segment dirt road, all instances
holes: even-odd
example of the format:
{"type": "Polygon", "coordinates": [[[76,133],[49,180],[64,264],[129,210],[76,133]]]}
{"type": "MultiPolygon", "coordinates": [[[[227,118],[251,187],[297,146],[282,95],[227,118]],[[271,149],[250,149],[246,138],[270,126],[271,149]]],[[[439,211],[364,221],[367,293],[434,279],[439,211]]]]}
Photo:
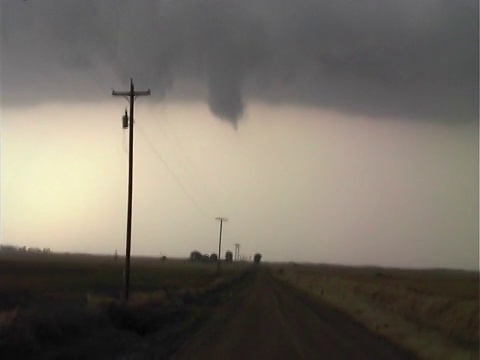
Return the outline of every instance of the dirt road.
{"type": "Polygon", "coordinates": [[[334,309],[318,302],[274,279],[265,271],[259,271],[240,302],[222,309],[189,341],[177,352],[173,359],[413,359],[414,357],[379,338],[334,309]]]}

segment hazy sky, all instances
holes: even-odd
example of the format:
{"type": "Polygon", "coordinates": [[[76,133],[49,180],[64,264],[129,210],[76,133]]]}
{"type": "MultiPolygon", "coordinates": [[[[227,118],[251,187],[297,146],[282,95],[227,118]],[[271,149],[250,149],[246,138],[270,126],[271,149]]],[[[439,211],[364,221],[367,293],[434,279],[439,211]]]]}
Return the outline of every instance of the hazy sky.
{"type": "Polygon", "coordinates": [[[136,101],[136,113],[133,254],[187,256],[193,250],[216,252],[218,241],[218,215],[231,219],[224,227],[224,251],[238,241],[245,256],[261,251],[265,259],[415,267],[478,268],[479,245],[478,2],[438,0],[411,1],[269,0],[88,0],[0,0],[1,190],[1,243],[51,248],[55,251],[107,253],[124,252],[127,178],[127,135],[120,126],[126,100],[111,96],[111,89],[126,90],[131,76],[139,89],[151,88],[153,96],[136,101]]]}

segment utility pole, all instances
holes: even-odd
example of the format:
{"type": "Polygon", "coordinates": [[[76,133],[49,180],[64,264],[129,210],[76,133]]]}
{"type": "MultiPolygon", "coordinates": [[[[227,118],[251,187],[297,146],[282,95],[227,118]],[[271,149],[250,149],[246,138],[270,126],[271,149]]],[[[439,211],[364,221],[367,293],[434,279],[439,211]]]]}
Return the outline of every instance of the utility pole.
{"type": "Polygon", "coordinates": [[[221,244],[222,236],[223,222],[226,221],[224,222],[228,221],[228,218],[222,217],[218,217],[214,219],[221,221],[220,222],[219,241],[219,246],[217,264],[217,274],[221,273],[220,272],[220,268],[221,252],[221,244]]]}
{"type": "Polygon", "coordinates": [[[235,246],[235,266],[236,268],[238,264],[238,260],[240,256],[240,244],[236,243],[235,246]]]}
{"type": "Polygon", "coordinates": [[[134,103],[137,96],[147,96],[151,94],[150,89],[143,91],[135,91],[133,81],[131,78],[129,91],[112,91],[112,96],[124,96],[129,102],[130,107],[129,116],[125,113],[123,120],[123,127],[125,128],[129,127],[129,161],[128,184],[127,218],[126,239],[126,249],[124,283],[124,298],[126,302],[129,297],[130,275],[130,264],[131,242],[132,214],[133,177],[133,151],[134,129],[134,103]]]}

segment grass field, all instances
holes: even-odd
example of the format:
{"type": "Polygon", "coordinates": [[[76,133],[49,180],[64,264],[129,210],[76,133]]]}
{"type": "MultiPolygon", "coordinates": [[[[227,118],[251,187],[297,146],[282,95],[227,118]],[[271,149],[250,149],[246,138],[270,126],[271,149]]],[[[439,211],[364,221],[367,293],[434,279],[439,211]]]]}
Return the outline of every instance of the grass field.
{"type": "Polygon", "coordinates": [[[429,359],[479,359],[479,272],[473,272],[446,270],[411,270],[311,265],[288,264],[273,266],[277,276],[348,313],[356,320],[364,324],[373,331],[388,338],[403,347],[414,351],[419,357],[429,359]]]}
{"type": "MultiPolygon", "coordinates": [[[[119,298],[123,290],[123,284],[124,258],[119,257],[115,262],[113,257],[85,255],[41,254],[0,254],[0,310],[7,310],[17,306],[31,306],[50,299],[56,301],[85,302],[88,294],[102,295],[119,298]]],[[[184,259],[163,261],[153,258],[132,258],[131,267],[131,286],[132,292],[142,292],[162,289],[168,291],[183,288],[190,288],[205,286],[216,278],[216,264],[206,264],[192,263],[184,259]]],[[[233,266],[229,264],[222,264],[226,276],[233,274],[233,266]]]]}
{"type": "Polygon", "coordinates": [[[9,253],[0,253],[0,358],[62,358],[75,354],[82,358],[97,354],[92,358],[108,358],[140,351],[145,348],[154,349],[158,353],[167,355],[180,344],[186,332],[194,328],[207,315],[209,305],[231,291],[224,291],[247,273],[248,266],[240,264],[237,269],[231,264],[222,263],[222,274],[216,275],[216,264],[192,263],[185,259],[162,260],[153,258],[132,258],[131,269],[131,298],[127,305],[122,300],[124,259],[120,257],[115,261],[113,257],[85,255],[9,253]]]}
{"type": "MultiPolygon", "coordinates": [[[[131,285],[131,301],[127,304],[122,302],[124,259],[102,256],[63,254],[0,253],[0,358],[65,358],[74,353],[79,358],[109,358],[153,351],[168,356],[206,317],[212,304],[226,296],[234,296],[235,288],[248,274],[249,264],[241,264],[236,270],[232,264],[223,263],[221,276],[216,275],[216,264],[192,263],[185,259],[132,258],[131,285]]],[[[342,310],[375,332],[426,359],[477,359],[479,355],[479,273],[447,270],[410,270],[291,264],[270,265],[277,277],[298,287],[342,310]]]]}

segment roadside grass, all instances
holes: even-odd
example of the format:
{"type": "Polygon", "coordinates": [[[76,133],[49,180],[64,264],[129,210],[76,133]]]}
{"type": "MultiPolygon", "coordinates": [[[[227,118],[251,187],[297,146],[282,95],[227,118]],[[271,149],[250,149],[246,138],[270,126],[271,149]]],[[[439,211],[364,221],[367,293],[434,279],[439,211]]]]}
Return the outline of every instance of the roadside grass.
{"type": "MultiPolygon", "coordinates": [[[[110,257],[82,255],[59,255],[55,254],[43,255],[28,254],[28,256],[15,255],[11,256],[0,255],[0,310],[9,310],[19,305],[23,307],[42,302],[52,302],[64,301],[68,302],[85,303],[87,293],[106,295],[120,298],[123,290],[123,259],[119,258],[116,262],[110,257]]],[[[131,267],[131,292],[154,291],[160,289],[168,291],[180,288],[205,286],[216,278],[216,268],[214,264],[203,264],[191,263],[186,260],[171,260],[163,261],[159,259],[139,258],[132,258],[131,267]]],[[[225,274],[233,273],[233,266],[223,266],[225,274]]]]}
{"type": "Polygon", "coordinates": [[[208,296],[235,282],[247,272],[248,268],[244,267],[236,270],[229,264],[223,265],[221,276],[216,275],[216,264],[197,264],[182,260],[169,260],[132,258],[131,295],[128,304],[122,300],[123,278],[123,262],[121,258],[114,262],[112,257],[44,254],[24,256],[0,256],[0,358],[61,358],[75,354],[76,358],[109,358],[145,350],[147,338],[155,337],[157,351],[169,351],[179,340],[168,344],[170,331],[176,332],[178,336],[194,323],[205,317],[208,296]]]}
{"type": "Polygon", "coordinates": [[[438,269],[432,270],[412,270],[373,268],[289,264],[284,266],[277,265],[273,268],[277,276],[344,311],[371,330],[389,339],[393,342],[416,353],[420,358],[431,359],[479,359],[479,273],[438,269]]]}

